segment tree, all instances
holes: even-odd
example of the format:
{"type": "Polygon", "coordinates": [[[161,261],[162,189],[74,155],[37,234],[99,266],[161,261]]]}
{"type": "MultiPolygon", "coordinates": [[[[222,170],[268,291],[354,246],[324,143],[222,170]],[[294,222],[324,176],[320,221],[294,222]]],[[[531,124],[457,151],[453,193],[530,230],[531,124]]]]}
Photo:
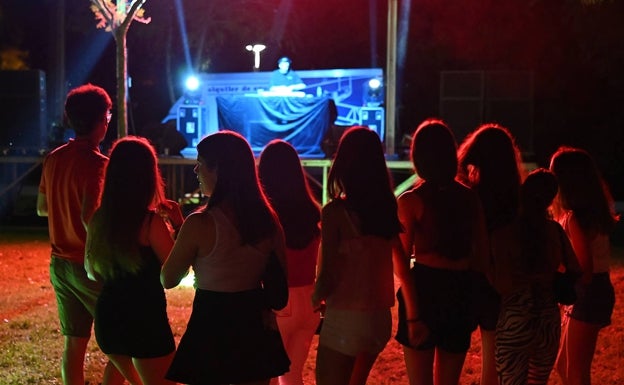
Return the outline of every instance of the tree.
{"type": "Polygon", "coordinates": [[[118,109],[117,118],[117,129],[119,138],[127,136],[128,132],[127,104],[128,86],[127,55],[127,49],[126,38],[129,27],[133,20],[146,24],[152,20],[148,18],[143,18],[144,11],[142,7],[146,0],[121,0],[116,2],[116,4],[109,0],[90,0],[92,9],[98,22],[97,27],[102,28],[112,33],[116,43],[116,68],[117,102],[118,109]]]}

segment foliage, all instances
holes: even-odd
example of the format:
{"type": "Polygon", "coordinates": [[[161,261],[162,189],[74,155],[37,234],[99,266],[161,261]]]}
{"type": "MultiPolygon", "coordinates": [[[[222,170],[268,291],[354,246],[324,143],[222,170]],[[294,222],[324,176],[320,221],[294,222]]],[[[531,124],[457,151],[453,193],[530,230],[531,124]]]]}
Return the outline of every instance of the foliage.
{"type": "Polygon", "coordinates": [[[136,21],[147,25],[151,20],[150,18],[144,18],[144,9],[140,8],[141,6],[146,0],[139,1],[135,0],[126,2],[125,0],[119,1],[116,4],[109,0],[90,0],[91,4],[90,8],[95,15],[95,18],[97,22],[97,28],[104,28],[106,31],[111,32],[125,23],[128,17],[136,21]],[[136,12],[132,9],[137,6],[136,12]]]}
{"type": "Polygon", "coordinates": [[[28,52],[12,47],[8,47],[0,51],[0,70],[27,70],[28,68],[27,60],[28,56],[28,52]]]}

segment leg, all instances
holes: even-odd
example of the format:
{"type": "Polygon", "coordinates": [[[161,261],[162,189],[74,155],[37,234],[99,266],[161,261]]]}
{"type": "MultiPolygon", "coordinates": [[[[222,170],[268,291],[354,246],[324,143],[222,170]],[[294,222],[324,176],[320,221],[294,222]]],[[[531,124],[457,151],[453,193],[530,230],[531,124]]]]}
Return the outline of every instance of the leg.
{"type": "Polygon", "coordinates": [[[527,384],[534,385],[545,385],[547,384],[553,369],[559,349],[559,343],[561,332],[561,322],[559,310],[555,305],[544,309],[535,320],[535,324],[533,328],[535,332],[535,339],[532,345],[529,361],[528,379],[527,384]]]}
{"type": "Polygon", "coordinates": [[[61,373],[64,385],[84,385],[84,362],[85,354],[89,338],[87,337],[80,337],[64,336],[64,349],[62,358],[61,373]]]}
{"type": "Polygon", "coordinates": [[[303,329],[297,332],[291,334],[289,339],[284,341],[285,348],[291,361],[290,371],[279,377],[279,385],[303,385],[302,373],[306,362],[316,326],[314,328],[309,330],[303,329]]]}
{"type": "Polygon", "coordinates": [[[165,376],[174,356],[174,352],[173,352],[165,356],[147,359],[132,359],[133,363],[144,385],[174,385],[175,382],[165,379],[165,376]]]}
{"type": "Polygon", "coordinates": [[[591,367],[597,339],[600,328],[599,326],[580,321],[570,318],[568,328],[568,339],[567,343],[568,351],[568,374],[569,384],[574,385],[591,385],[591,367]]]}
{"type": "Polygon", "coordinates": [[[568,329],[570,317],[565,310],[565,306],[562,313],[561,334],[559,350],[555,364],[555,369],[560,378],[563,385],[569,385],[568,376],[568,341],[568,329]]]}
{"type": "Polygon", "coordinates": [[[144,385],[136,370],[133,364],[132,358],[124,355],[111,354],[107,356],[112,363],[113,363],[118,370],[128,381],[131,385],[144,385]]]}
{"type": "Polygon", "coordinates": [[[114,363],[109,360],[106,365],[104,372],[102,381],[102,385],[121,385],[125,384],[125,377],[121,374],[117,368],[114,363]]]}
{"type": "Polygon", "coordinates": [[[441,349],[437,349],[435,356],[435,374],[434,376],[436,385],[458,385],[465,359],[466,353],[453,353],[447,352],[441,349]]]}
{"type": "Polygon", "coordinates": [[[537,333],[537,327],[536,320],[540,317],[531,311],[531,306],[528,298],[523,295],[510,298],[502,307],[497,323],[495,339],[495,362],[498,379],[501,385],[527,384],[530,358],[534,349],[537,333]]]}
{"type": "Polygon", "coordinates": [[[349,385],[366,385],[367,380],[370,372],[379,354],[362,353],[355,357],[355,363],[353,368],[349,385]]]}
{"type": "Polygon", "coordinates": [[[424,350],[417,350],[403,345],[404,358],[409,381],[409,385],[433,385],[433,370],[434,356],[435,352],[434,349],[424,350]]]}
{"type": "Polygon", "coordinates": [[[495,355],[495,331],[489,331],[480,329],[482,345],[482,350],[481,354],[482,358],[481,377],[481,385],[498,385],[498,375],[496,370],[495,355]]]}
{"type": "Polygon", "coordinates": [[[349,383],[355,363],[355,357],[345,355],[322,345],[319,345],[317,353],[316,366],[316,381],[317,385],[344,385],[349,383]]]}
{"type": "MultiPolygon", "coordinates": [[[[319,313],[314,311],[311,305],[310,298],[312,294],[314,285],[299,287],[293,287],[289,288],[289,301],[287,307],[278,313],[276,318],[285,348],[291,362],[290,371],[279,377],[279,385],[303,385],[302,373],[308,356],[312,340],[319,323],[319,313]]],[[[272,381],[273,385],[278,383],[272,381]]]]}

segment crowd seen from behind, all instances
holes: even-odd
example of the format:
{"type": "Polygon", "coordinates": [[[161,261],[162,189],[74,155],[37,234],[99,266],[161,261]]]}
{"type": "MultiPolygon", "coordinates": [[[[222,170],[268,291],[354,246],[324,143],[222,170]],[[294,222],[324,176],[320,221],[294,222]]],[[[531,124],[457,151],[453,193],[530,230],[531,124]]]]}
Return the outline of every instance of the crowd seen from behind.
{"type": "Polygon", "coordinates": [[[185,218],[177,202],[167,199],[155,149],[146,138],[130,136],[116,140],[107,157],[98,150],[110,120],[111,100],[105,90],[88,83],[69,92],[64,115],[77,136],[45,157],[37,204],[37,214],[50,217],[51,273],[65,345],[60,369],[64,385],[84,384],[83,360],[93,323],[97,344],[109,359],[103,378],[104,385],[214,384],[304,385],[303,372],[315,333],[319,334],[315,371],[317,385],[364,385],[378,356],[393,337],[402,347],[409,385],[458,385],[473,331],[481,329],[481,385],[546,385],[554,370],[564,385],[588,385],[599,331],[610,324],[616,298],[609,274],[611,254],[609,236],[618,220],[611,195],[591,155],[581,148],[561,147],[551,156],[549,168],[524,169],[520,150],[509,130],[497,124],[483,124],[459,143],[443,119],[426,119],[416,128],[409,153],[418,182],[396,198],[379,135],[366,127],[351,127],[341,136],[328,176],[329,202],[322,207],[315,199],[295,147],[282,140],[270,141],[256,160],[247,139],[227,129],[208,135],[198,143],[194,171],[206,203],[185,218]],[[192,270],[195,294],[187,327],[177,346],[168,320],[165,290],[177,286],[192,270]],[[288,301],[278,309],[267,300],[266,271],[274,260],[287,285],[288,301]],[[564,272],[575,277],[572,302],[562,300],[556,286],[564,272]],[[398,307],[396,335],[391,336],[395,303],[398,307]]]}

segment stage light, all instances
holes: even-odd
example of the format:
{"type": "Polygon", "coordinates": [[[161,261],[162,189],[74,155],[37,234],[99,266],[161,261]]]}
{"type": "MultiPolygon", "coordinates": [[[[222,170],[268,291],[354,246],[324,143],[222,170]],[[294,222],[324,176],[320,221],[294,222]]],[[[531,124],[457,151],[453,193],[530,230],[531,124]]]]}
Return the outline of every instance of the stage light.
{"type": "Polygon", "coordinates": [[[368,85],[371,90],[375,90],[379,88],[381,86],[381,82],[379,79],[375,78],[369,80],[368,85]]]}
{"type": "Polygon", "coordinates": [[[254,44],[252,45],[250,44],[245,47],[247,51],[253,52],[254,54],[254,70],[258,70],[260,66],[260,53],[267,47],[263,44],[254,44]]]}
{"type": "Polygon", "coordinates": [[[377,107],[381,105],[384,100],[384,95],[383,84],[380,78],[373,78],[364,84],[363,101],[365,106],[370,107],[377,107]]]}
{"type": "Polygon", "coordinates": [[[197,90],[198,89],[200,85],[199,79],[196,75],[192,75],[187,77],[185,82],[185,86],[187,90],[192,92],[197,90]]]}

